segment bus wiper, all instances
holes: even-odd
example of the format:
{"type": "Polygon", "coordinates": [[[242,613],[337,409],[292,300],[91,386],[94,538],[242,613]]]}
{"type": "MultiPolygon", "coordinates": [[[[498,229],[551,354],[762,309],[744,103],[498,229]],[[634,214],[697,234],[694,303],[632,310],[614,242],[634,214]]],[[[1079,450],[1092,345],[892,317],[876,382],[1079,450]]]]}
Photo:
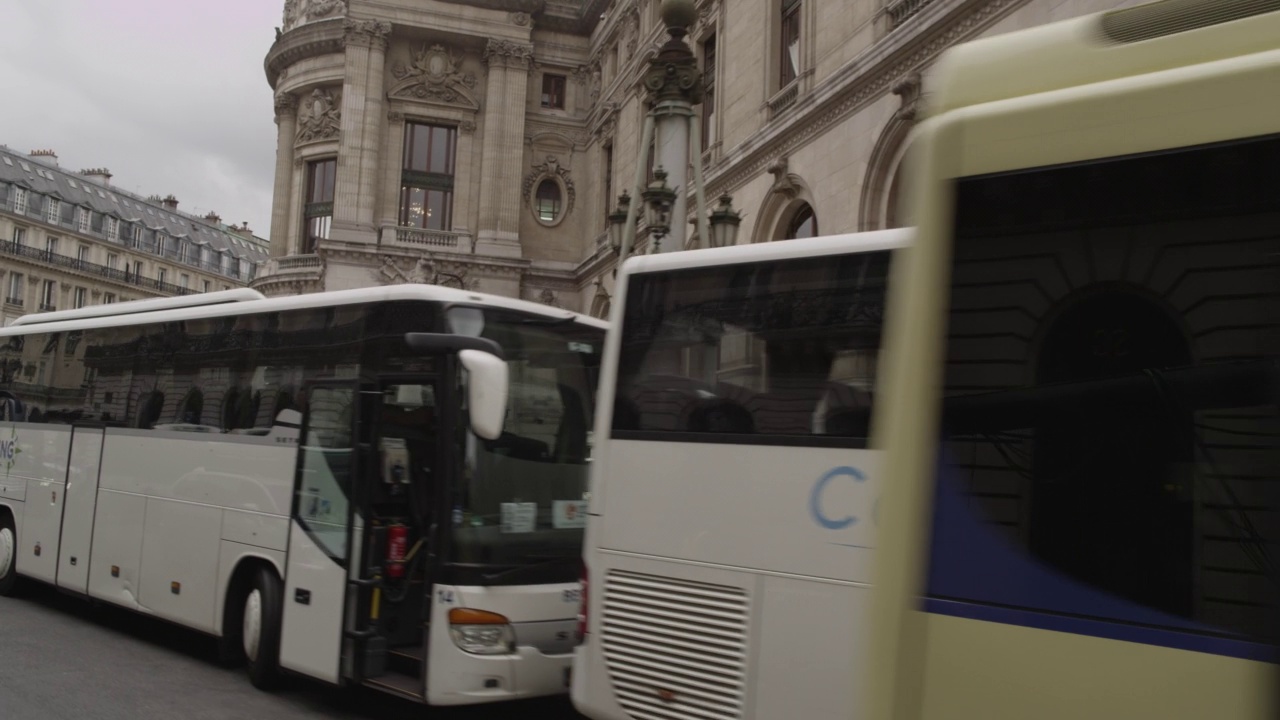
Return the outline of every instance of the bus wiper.
{"type": "MultiPolygon", "coordinates": [[[[580,561],[581,555],[564,555],[562,556],[555,556],[530,564],[517,565],[504,570],[491,573],[486,573],[481,576],[486,580],[493,580],[527,571],[541,569],[569,562],[580,561]]],[[[546,556],[526,556],[526,558],[533,559],[546,556]]]]}

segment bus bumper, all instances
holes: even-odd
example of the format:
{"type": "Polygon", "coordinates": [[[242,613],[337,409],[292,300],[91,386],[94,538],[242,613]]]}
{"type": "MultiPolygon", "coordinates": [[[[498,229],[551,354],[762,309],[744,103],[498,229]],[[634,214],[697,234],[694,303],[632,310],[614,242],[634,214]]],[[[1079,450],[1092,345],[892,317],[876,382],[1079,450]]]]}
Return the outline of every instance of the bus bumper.
{"type": "Polygon", "coordinates": [[[603,658],[589,638],[574,651],[572,666],[571,697],[572,703],[578,712],[593,720],[632,720],[622,707],[618,705],[610,688],[610,683],[603,658]]]}

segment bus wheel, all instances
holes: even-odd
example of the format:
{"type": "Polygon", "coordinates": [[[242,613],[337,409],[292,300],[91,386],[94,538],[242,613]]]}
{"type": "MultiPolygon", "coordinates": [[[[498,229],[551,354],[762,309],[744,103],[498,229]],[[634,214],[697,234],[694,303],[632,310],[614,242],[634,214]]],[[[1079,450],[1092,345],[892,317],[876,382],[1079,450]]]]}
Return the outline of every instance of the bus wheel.
{"type": "Polygon", "coordinates": [[[11,596],[15,594],[17,586],[16,559],[17,546],[16,541],[16,533],[13,520],[6,512],[0,512],[0,596],[11,596]]]}
{"type": "Polygon", "coordinates": [[[281,630],[282,592],[281,583],[272,570],[260,566],[253,571],[247,593],[244,599],[241,637],[250,679],[253,685],[262,690],[269,690],[278,687],[281,675],[279,664],[279,647],[281,630]]]}

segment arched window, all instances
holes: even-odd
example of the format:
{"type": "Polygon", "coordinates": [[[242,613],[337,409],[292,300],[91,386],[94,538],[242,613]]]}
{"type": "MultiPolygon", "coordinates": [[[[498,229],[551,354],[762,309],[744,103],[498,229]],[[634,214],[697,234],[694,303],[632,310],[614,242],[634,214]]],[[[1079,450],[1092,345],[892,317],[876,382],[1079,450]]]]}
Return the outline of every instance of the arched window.
{"type": "Polygon", "coordinates": [[[539,220],[545,223],[554,223],[559,217],[562,205],[562,194],[559,184],[554,180],[548,178],[541,181],[537,188],[536,195],[536,210],[539,220]]]}
{"type": "Polygon", "coordinates": [[[197,425],[201,424],[203,411],[203,392],[197,388],[190,391],[184,399],[178,418],[178,422],[197,425]]]}
{"type": "Polygon", "coordinates": [[[784,239],[798,239],[818,236],[818,229],[816,216],[810,206],[806,204],[797,209],[787,227],[787,231],[784,239]]]}

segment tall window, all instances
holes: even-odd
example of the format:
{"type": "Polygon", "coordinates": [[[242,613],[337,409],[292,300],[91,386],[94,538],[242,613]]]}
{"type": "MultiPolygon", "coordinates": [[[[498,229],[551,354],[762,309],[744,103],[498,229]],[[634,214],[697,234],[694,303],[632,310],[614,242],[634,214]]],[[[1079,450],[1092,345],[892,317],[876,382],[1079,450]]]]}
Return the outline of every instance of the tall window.
{"type": "Polygon", "coordinates": [[[79,245],[77,252],[77,260],[83,263],[89,261],[90,247],[87,245],[79,245]]]}
{"type": "Polygon", "coordinates": [[[119,219],[108,216],[105,218],[107,239],[111,241],[118,241],[119,237],[119,219]]]}
{"type": "Polygon", "coordinates": [[[60,211],[60,201],[55,198],[50,198],[45,207],[45,221],[51,224],[58,224],[60,211]]]}
{"type": "Polygon", "coordinates": [[[14,227],[13,234],[13,244],[20,246],[25,244],[26,229],[21,227],[14,227]]]}
{"type": "Polygon", "coordinates": [[[306,234],[303,250],[307,254],[316,252],[317,241],[328,238],[332,222],[336,177],[336,159],[330,159],[308,162],[308,175],[307,198],[304,213],[306,220],[306,234]]]}
{"type": "Polygon", "coordinates": [[[26,189],[18,187],[19,188],[14,188],[14,212],[21,215],[27,213],[27,201],[28,197],[26,189]]]}
{"type": "Polygon", "coordinates": [[[118,268],[119,262],[119,255],[115,254],[108,254],[107,259],[106,265],[108,269],[114,270],[118,268]]]}
{"type": "Polygon", "coordinates": [[[135,279],[141,278],[143,274],[143,261],[135,261],[133,264],[133,274],[135,279]]]}
{"type": "Polygon", "coordinates": [[[51,255],[57,254],[58,248],[58,238],[53,236],[46,236],[46,252],[51,255]]]}
{"type": "Polygon", "coordinates": [[[10,273],[9,278],[9,283],[6,302],[21,305],[24,292],[24,276],[19,273],[10,273]]]}
{"type": "Polygon", "coordinates": [[[55,281],[49,280],[44,280],[42,286],[40,300],[40,310],[47,311],[55,309],[55,281]]]}
{"type": "Polygon", "coordinates": [[[541,104],[542,108],[559,109],[565,109],[565,97],[566,79],[564,75],[544,74],[542,85],[541,104]]]}
{"type": "Polygon", "coordinates": [[[456,128],[408,122],[405,131],[399,223],[403,226],[435,230],[450,230],[452,226],[452,207],[456,144],[456,128]]]}
{"type": "Polygon", "coordinates": [[[716,141],[715,132],[715,116],[716,108],[715,99],[716,55],[716,35],[711,35],[702,43],[703,57],[703,76],[704,88],[702,104],[702,122],[701,126],[703,149],[709,147],[716,141]]]}
{"type": "Polygon", "coordinates": [[[167,280],[167,269],[163,268],[159,268],[157,272],[157,280],[162,286],[167,280]]]}
{"type": "Polygon", "coordinates": [[[113,293],[104,293],[103,298],[103,304],[112,304],[116,302],[116,295],[113,293]]]}
{"type": "Polygon", "coordinates": [[[87,292],[85,288],[81,287],[76,287],[73,292],[73,308],[77,309],[82,308],[86,305],[86,298],[87,292]]]}
{"type": "Polygon", "coordinates": [[[83,233],[88,233],[90,229],[90,223],[92,216],[92,212],[88,208],[82,207],[77,207],[77,226],[79,231],[83,233]]]}
{"type": "Polygon", "coordinates": [[[190,284],[190,276],[184,273],[180,275],[180,279],[179,286],[183,289],[188,289],[190,284]]]}
{"type": "Polygon", "coordinates": [[[780,67],[779,88],[785,87],[797,77],[800,69],[799,63],[801,4],[801,0],[782,0],[781,7],[780,60],[780,67]]]}
{"type": "Polygon", "coordinates": [[[209,293],[211,288],[211,284],[209,280],[203,280],[202,283],[202,292],[209,293]]]}
{"type": "Polygon", "coordinates": [[[811,207],[806,204],[797,211],[788,225],[785,239],[797,239],[815,237],[818,232],[816,217],[811,207]]]}

